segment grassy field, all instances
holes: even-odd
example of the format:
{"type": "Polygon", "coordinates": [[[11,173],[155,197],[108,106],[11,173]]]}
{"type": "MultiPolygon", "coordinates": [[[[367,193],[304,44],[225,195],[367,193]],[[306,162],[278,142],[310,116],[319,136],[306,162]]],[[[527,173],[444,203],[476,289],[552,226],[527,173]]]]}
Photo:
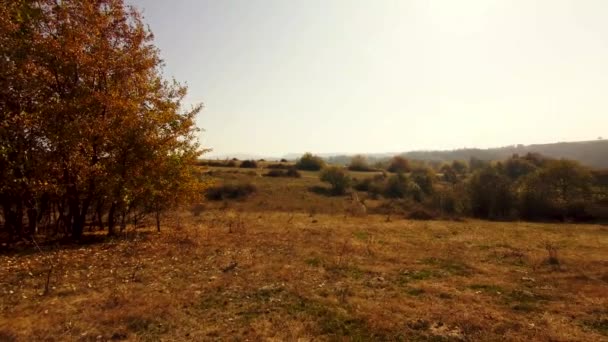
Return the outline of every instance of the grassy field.
{"type": "Polygon", "coordinates": [[[245,200],[208,203],[199,215],[185,210],[166,220],[161,234],[149,227],[131,228],[123,237],[108,240],[91,232],[89,245],[50,246],[0,255],[0,341],[65,340],[165,340],[261,340],[338,341],[401,340],[407,341],[494,340],[608,341],[608,227],[599,225],[535,224],[522,222],[450,221],[414,221],[377,215],[353,217],[343,215],[345,198],[326,196],[310,190],[320,185],[314,172],[297,179],[260,177],[241,169],[235,174],[220,169],[219,182],[254,182],[259,191],[245,200]]]}

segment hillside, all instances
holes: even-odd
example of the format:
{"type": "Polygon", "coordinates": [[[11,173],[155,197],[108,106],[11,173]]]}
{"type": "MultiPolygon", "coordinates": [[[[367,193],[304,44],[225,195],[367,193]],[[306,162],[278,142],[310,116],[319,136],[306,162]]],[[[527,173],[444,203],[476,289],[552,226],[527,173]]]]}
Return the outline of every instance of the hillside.
{"type": "Polygon", "coordinates": [[[571,159],[579,161],[585,165],[596,168],[604,168],[608,167],[608,140],[598,140],[594,141],[570,142],[550,143],[552,144],[518,145],[497,148],[483,149],[463,149],[448,151],[418,151],[403,153],[402,155],[410,159],[447,161],[456,160],[467,160],[472,157],[487,160],[500,160],[505,159],[514,154],[539,153],[548,157],[571,159]]]}
{"type": "MultiPolygon", "coordinates": [[[[496,148],[481,149],[477,148],[468,148],[453,150],[442,150],[414,151],[392,154],[382,153],[366,154],[370,160],[379,160],[386,159],[394,155],[401,155],[409,159],[431,161],[442,161],[467,160],[474,158],[485,160],[502,160],[508,158],[514,154],[539,153],[545,156],[558,159],[562,158],[576,160],[587,166],[595,168],[608,168],[608,140],[597,140],[593,141],[567,142],[527,145],[515,145],[496,148]]],[[[325,156],[331,163],[340,164],[346,164],[351,160],[352,155],[334,155],[332,156],[325,156]]]]}

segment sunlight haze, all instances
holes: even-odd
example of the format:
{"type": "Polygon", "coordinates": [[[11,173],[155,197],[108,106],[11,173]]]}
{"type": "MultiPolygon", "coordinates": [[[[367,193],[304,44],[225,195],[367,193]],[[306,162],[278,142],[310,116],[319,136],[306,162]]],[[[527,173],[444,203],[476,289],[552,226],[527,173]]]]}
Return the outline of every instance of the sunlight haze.
{"type": "Polygon", "coordinates": [[[587,140],[606,135],[608,124],[608,20],[608,1],[581,1],[327,1],[173,1],[135,0],[130,2],[143,12],[166,64],[165,74],[189,85],[189,103],[203,102],[205,107],[198,120],[203,145],[214,150],[209,156],[239,153],[274,156],[311,151],[317,153],[397,152],[424,149],[446,149],[587,140]]]}

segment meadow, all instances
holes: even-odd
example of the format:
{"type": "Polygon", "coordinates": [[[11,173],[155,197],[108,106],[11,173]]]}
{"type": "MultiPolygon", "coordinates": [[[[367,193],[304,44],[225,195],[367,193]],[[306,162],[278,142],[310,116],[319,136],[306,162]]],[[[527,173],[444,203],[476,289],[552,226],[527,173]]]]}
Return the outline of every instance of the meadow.
{"type": "MultiPolygon", "coordinates": [[[[208,201],[173,213],[157,234],[152,220],[139,222],[116,237],[109,238],[102,232],[86,232],[83,244],[40,244],[40,248],[16,249],[0,254],[0,341],[124,340],[149,341],[165,340],[336,341],[402,340],[407,341],[510,340],[593,341],[608,340],[608,226],[593,224],[494,222],[471,219],[418,221],[373,212],[365,216],[344,215],[347,197],[323,195],[317,172],[302,172],[302,178],[274,178],[261,176],[267,169],[209,168],[216,183],[245,182],[254,184],[257,190],[248,197],[236,200],[208,201]]],[[[368,177],[375,173],[356,173],[355,177],[368,177]]]]}

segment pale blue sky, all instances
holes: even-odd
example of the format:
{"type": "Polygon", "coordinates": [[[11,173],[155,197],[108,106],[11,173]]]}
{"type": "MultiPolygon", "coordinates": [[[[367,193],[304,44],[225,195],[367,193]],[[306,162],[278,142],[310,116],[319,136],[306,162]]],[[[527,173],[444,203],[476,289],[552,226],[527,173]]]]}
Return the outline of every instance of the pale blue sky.
{"type": "Polygon", "coordinates": [[[143,11],[166,63],[166,73],[189,86],[188,102],[203,102],[205,107],[197,122],[207,131],[201,135],[202,144],[215,150],[212,155],[247,153],[279,156],[291,152],[379,152],[495,146],[593,139],[607,135],[608,117],[608,0],[470,0],[454,1],[254,0],[172,1],[150,0],[126,0],[143,11]]]}

